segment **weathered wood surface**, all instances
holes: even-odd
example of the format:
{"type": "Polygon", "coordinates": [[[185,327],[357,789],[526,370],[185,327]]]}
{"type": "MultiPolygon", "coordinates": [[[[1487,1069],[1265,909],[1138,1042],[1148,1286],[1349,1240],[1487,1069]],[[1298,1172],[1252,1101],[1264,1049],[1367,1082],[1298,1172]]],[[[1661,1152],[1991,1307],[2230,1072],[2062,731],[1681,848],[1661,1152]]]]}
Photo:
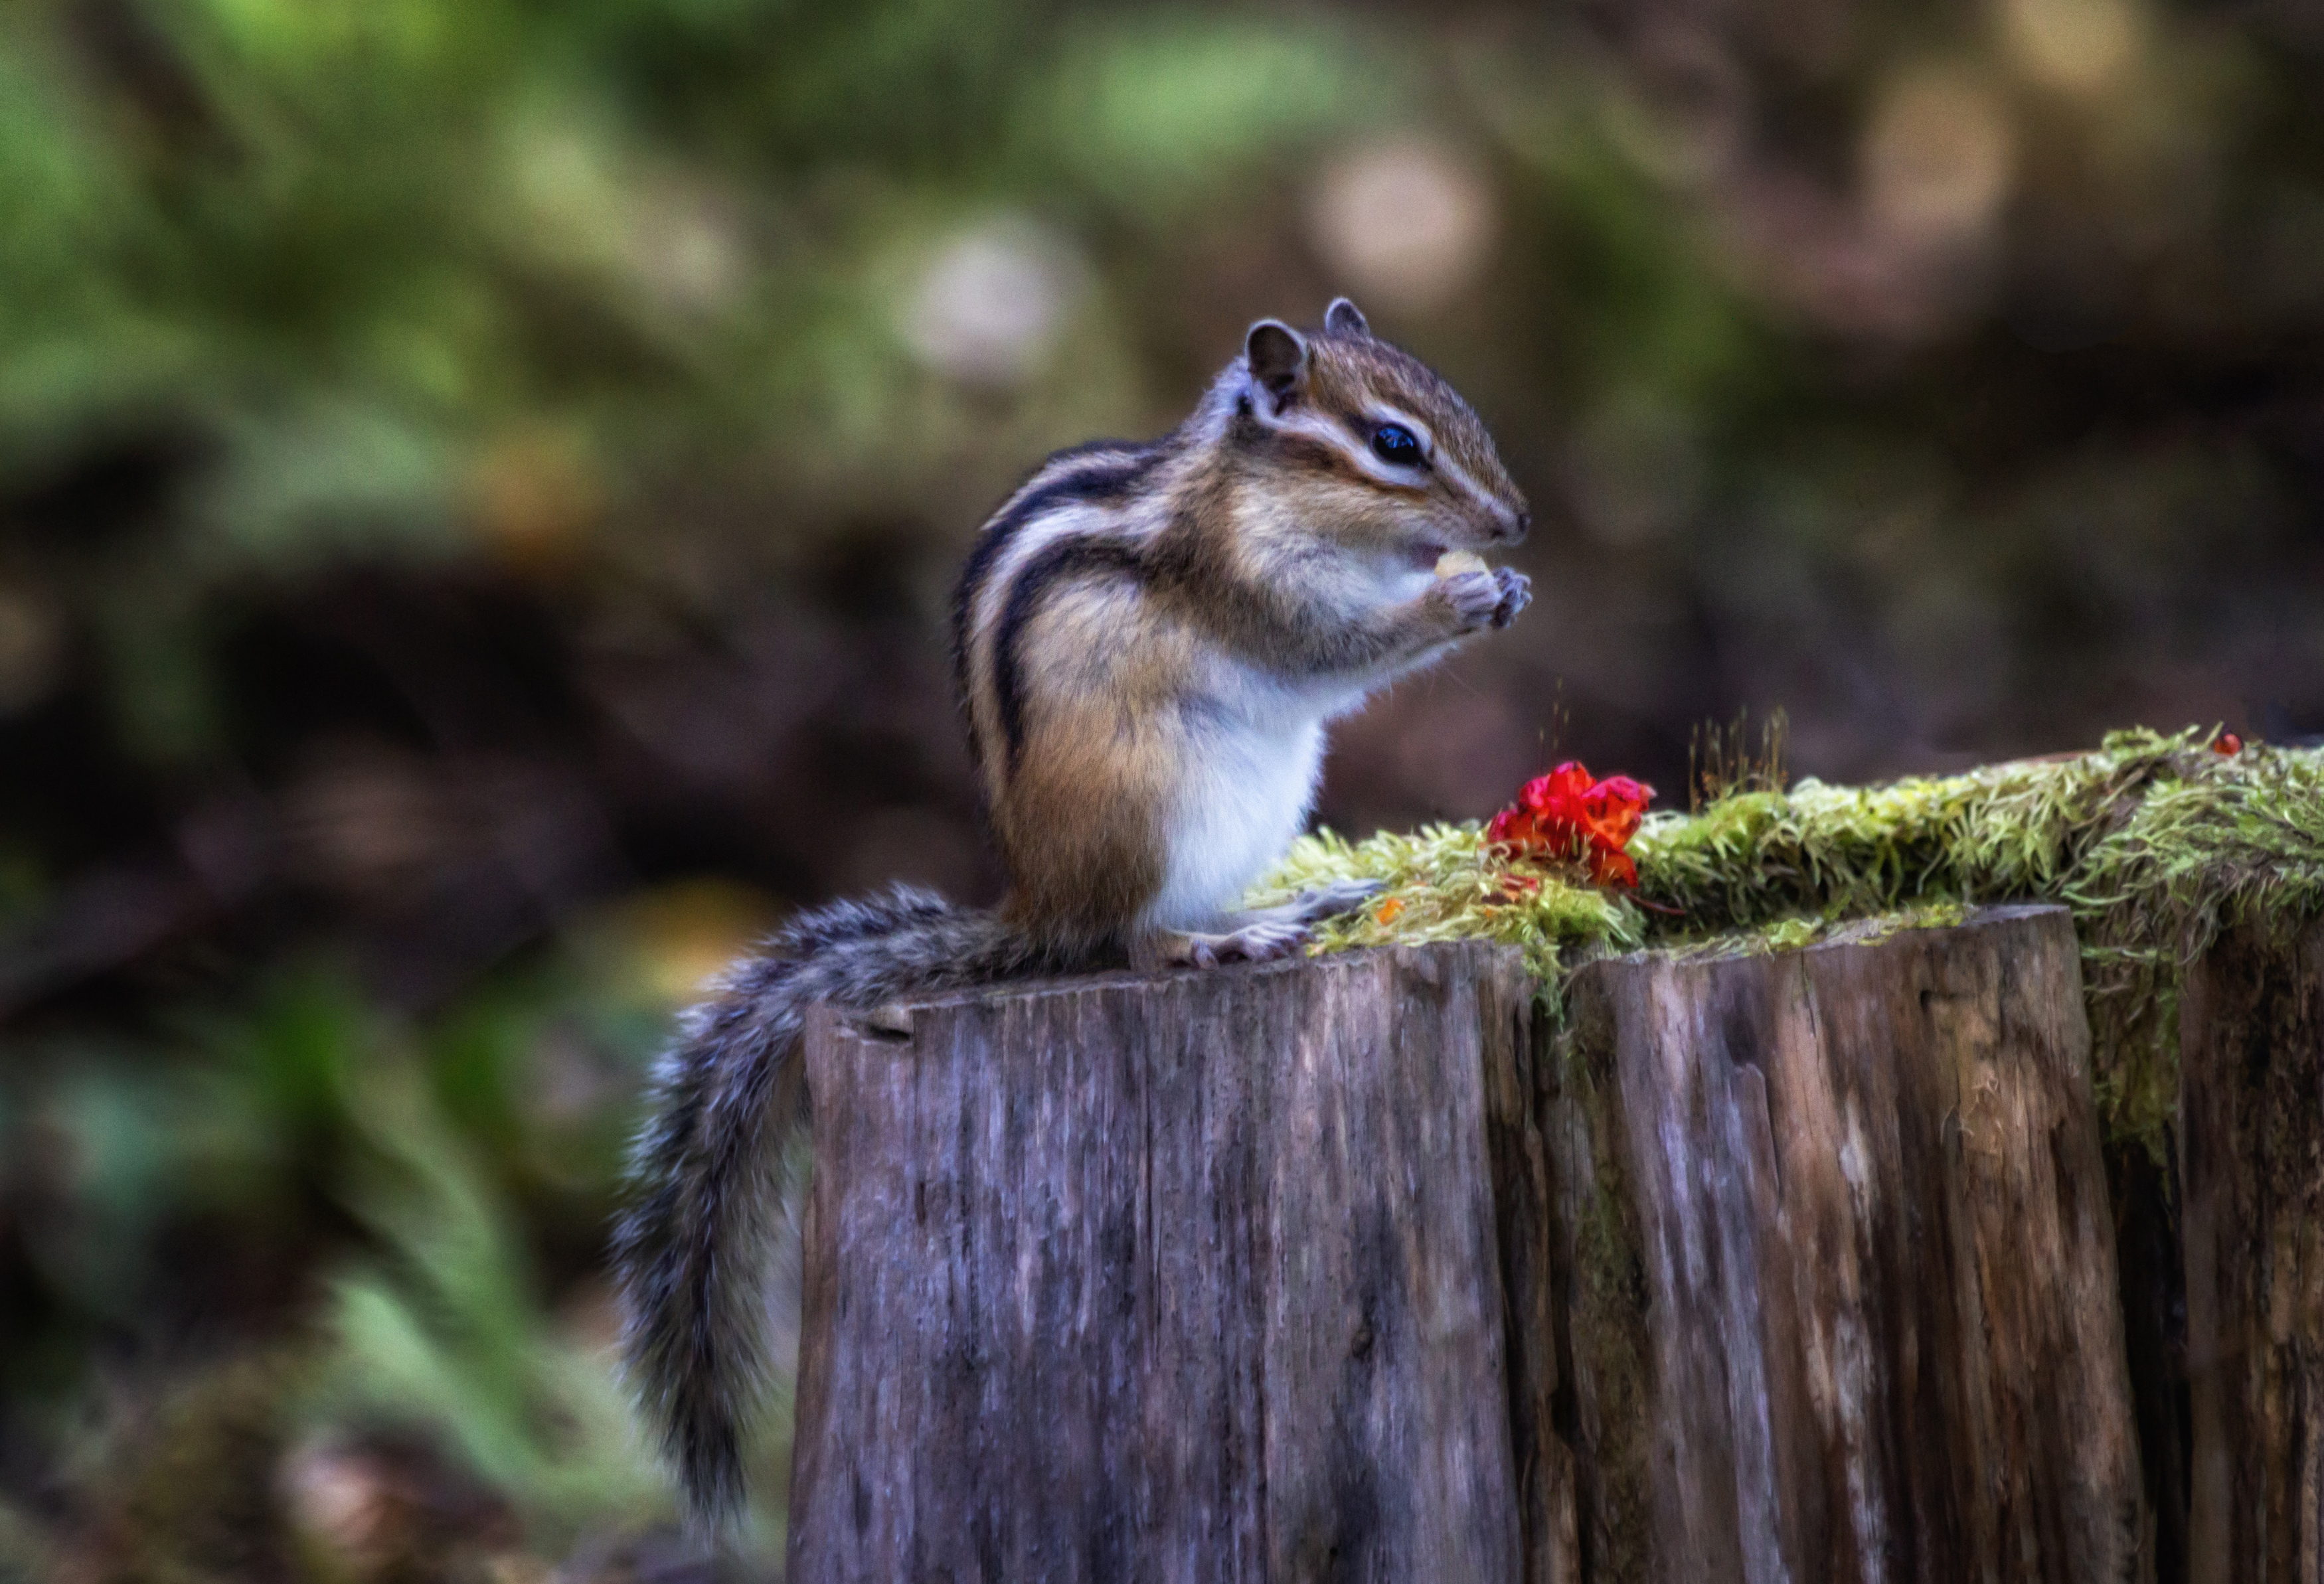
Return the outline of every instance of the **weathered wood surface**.
{"type": "Polygon", "coordinates": [[[2190,1429],[2187,1577],[2195,1581],[2324,1581],[2324,921],[2284,944],[2250,927],[2222,939],[2190,973],[2181,999],[2180,1158],[2185,1260],[2186,1358],[2190,1429]]]}
{"type": "Polygon", "coordinates": [[[1546,1174],[1526,1108],[1531,991],[1514,953],[1472,944],[1161,978],[1088,980],[926,1003],[872,1025],[819,1013],[807,1038],[817,1132],[791,1503],[790,1577],[803,1580],[1514,1580],[1553,1501],[1538,1446],[1513,1452],[1511,1379],[1539,1413],[1556,1387],[1545,1349],[1509,1370],[1499,1267],[1507,1237],[1522,1243],[1530,1303],[1546,1313],[1541,1234],[1546,1174]],[[1495,1148],[1509,1182],[1529,1181],[1534,1219],[1495,1215],[1495,1148]]]}
{"type": "Polygon", "coordinates": [[[2005,907],[1963,924],[1766,957],[1609,960],[1576,976],[1567,1032],[1554,1036],[1512,952],[1472,944],[1142,981],[1116,976],[935,1001],[867,1020],[819,1013],[808,1038],[818,1128],[792,1495],[791,1577],[802,1579],[2106,1579],[2153,1576],[2074,936],[2061,910],[2005,907]]]}
{"type": "Polygon", "coordinates": [[[1555,1185],[1562,1355],[1571,1358],[1579,1576],[1594,1579],[2126,1579],[2137,1576],[2142,1503],[2076,939],[2061,908],[1986,910],[1958,928],[1725,961],[1615,960],[1585,967],[1573,982],[1569,1045],[1546,1064],[1545,1134],[1555,1185]]]}

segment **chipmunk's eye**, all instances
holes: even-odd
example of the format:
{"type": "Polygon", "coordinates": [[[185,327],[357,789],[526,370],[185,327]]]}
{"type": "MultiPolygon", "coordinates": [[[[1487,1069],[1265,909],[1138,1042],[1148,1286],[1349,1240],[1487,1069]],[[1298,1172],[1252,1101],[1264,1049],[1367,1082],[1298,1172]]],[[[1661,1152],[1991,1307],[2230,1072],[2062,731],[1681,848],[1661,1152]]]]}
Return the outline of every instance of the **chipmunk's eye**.
{"type": "Polygon", "coordinates": [[[1370,441],[1373,453],[1382,460],[1395,465],[1416,467],[1423,465],[1425,460],[1418,438],[1407,428],[1396,423],[1382,423],[1374,431],[1370,441]]]}

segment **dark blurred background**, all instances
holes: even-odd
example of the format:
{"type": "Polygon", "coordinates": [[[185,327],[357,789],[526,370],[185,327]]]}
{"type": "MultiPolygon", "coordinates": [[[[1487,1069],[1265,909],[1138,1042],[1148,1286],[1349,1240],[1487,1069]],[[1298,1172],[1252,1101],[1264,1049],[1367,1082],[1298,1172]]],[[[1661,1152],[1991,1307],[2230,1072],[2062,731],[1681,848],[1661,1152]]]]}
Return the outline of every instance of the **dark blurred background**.
{"type": "MultiPolygon", "coordinates": [[[[677,1578],[697,1569],[620,1407],[600,1248],[640,1072],[687,989],[788,907],[900,877],[992,897],[945,650],[948,581],[984,511],[1051,447],[1169,428],[1259,315],[1311,320],[1342,290],[1473,399],[1536,508],[1531,614],[1342,729],[1322,816],[1344,831],[1487,813],[1554,751],[1682,788],[1694,726],[1785,710],[1795,772],[1860,779],[2089,745],[2113,725],[2215,723],[2275,739],[2324,731],[2324,19],[2313,0],[2161,5],[2147,0],[1664,0],[1187,7],[908,0],[17,0],[0,14],[0,1579],[677,1578]]],[[[780,1489],[780,1414],[761,1464],[780,1489]]]]}

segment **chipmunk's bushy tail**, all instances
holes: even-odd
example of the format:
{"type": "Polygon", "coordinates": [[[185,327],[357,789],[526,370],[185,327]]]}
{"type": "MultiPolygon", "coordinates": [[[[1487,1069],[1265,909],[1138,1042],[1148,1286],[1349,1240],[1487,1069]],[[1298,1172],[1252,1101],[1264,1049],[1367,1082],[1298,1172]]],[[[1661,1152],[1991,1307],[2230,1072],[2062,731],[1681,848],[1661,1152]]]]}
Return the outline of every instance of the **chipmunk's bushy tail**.
{"type": "Polygon", "coordinates": [[[613,1255],[626,1308],[625,1352],[634,1387],[679,1476],[694,1515],[715,1526],[731,1516],[742,1502],[742,1421],[766,1378],[764,1284],[777,1217],[783,1212],[783,1158],[808,1117],[799,1045],[805,1010],[818,1000],[862,1010],[901,997],[1014,978],[1050,967],[1040,949],[991,914],[958,909],[928,892],[900,886],[880,898],[832,905],[803,916],[729,973],[711,999],[687,1014],[681,1038],[657,1067],[649,1121],[633,1151],[630,1207],[615,1229],[613,1255]]]}

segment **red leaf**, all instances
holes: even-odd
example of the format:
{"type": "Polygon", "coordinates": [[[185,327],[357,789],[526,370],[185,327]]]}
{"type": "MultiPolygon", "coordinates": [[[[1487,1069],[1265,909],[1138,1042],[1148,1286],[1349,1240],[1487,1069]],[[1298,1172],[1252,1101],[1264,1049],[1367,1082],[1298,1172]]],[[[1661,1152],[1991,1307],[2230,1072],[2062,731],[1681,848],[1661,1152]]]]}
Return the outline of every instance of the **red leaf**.
{"type": "Polygon", "coordinates": [[[1592,879],[1597,884],[1635,888],[1637,877],[1634,861],[1626,852],[1600,849],[1591,854],[1592,879]]]}
{"type": "Polygon", "coordinates": [[[1487,842],[1509,850],[1512,855],[1588,861],[1596,883],[1635,886],[1636,865],[1621,852],[1638,827],[1654,788],[1623,775],[1596,781],[1580,761],[1565,761],[1545,775],[1525,783],[1515,804],[1499,812],[1487,828],[1487,842]]]}

